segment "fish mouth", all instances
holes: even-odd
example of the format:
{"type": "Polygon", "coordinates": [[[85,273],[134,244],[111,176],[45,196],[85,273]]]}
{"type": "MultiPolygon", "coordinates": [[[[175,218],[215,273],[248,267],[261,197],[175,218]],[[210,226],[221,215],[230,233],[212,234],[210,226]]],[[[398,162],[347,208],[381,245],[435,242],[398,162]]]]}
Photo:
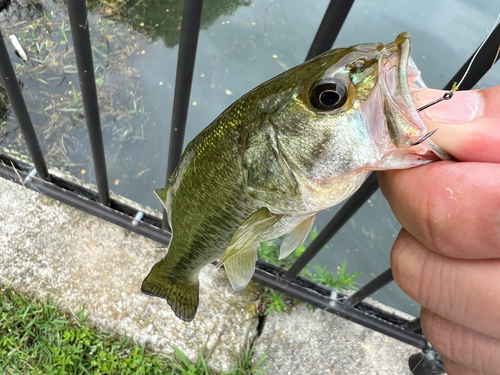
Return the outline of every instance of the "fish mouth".
{"type": "Polygon", "coordinates": [[[387,128],[392,143],[398,148],[409,147],[418,142],[426,133],[427,129],[420,117],[414,104],[411,95],[414,92],[426,86],[420,76],[420,72],[415,65],[410,56],[411,48],[410,35],[406,32],[399,34],[394,42],[387,44],[382,52],[381,60],[379,66],[379,72],[384,103],[384,113],[386,118],[387,128]]]}

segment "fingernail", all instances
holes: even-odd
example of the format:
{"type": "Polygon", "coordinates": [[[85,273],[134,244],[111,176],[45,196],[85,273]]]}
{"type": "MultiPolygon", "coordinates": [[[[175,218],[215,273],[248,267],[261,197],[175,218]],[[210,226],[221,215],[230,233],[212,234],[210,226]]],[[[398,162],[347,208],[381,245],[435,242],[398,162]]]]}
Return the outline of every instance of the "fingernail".
{"type": "MultiPolygon", "coordinates": [[[[471,121],[482,116],[484,109],[484,104],[482,94],[477,91],[464,91],[460,92],[456,92],[451,99],[442,101],[420,112],[431,119],[437,121],[457,123],[463,123],[471,121]]],[[[446,91],[429,89],[421,89],[416,94],[414,99],[416,107],[418,108],[424,105],[442,97],[446,91]]]]}

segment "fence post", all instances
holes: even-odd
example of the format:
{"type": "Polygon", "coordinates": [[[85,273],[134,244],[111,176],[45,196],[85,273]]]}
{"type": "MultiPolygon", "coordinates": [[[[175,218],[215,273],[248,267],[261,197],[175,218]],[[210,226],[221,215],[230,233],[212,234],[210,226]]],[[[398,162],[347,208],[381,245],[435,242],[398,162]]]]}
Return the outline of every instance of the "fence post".
{"type": "Polygon", "coordinates": [[[23,97],[20,89],[18,80],[16,76],[2,35],[0,30],[0,76],[2,80],[21,130],[22,134],[35,167],[38,176],[45,180],[50,181],[50,176],[35,132],[23,97]]]}
{"type": "Polygon", "coordinates": [[[99,199],[102,204],[109,206],[110,202],[108,181],[104,149],[99,112],[97,93],[95,79],[87,10],[85,0],[68,0],[67,4],[78,71],[87,126],[91,148],[99,199]]]}
{"type": "MultiPolygon", "coordinates": [[[[177,67],[175,88],[173,110],[171,126],[166,183],[168,184],[170,178],[181,158],[188,112],[197,48],[201,19],[203,0],[184,0],[181,27],[177,67]]],[[[166,211],[163,209],[163,229],[168,229],[168,221],[166,211]]]]}

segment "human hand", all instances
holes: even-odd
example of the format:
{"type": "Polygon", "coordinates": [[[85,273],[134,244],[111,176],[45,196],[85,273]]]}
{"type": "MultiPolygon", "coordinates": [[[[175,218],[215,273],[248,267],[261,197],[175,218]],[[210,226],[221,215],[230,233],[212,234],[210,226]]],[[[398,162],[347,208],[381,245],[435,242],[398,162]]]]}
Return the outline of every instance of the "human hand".
{"type": "MultiPolygon", "coordinates": [[[[452,99],[429,108],[422,116],[429,129],[440,128],[431,139],[459,161],[441,161],[413,169],[378,172],[378,179],[383,193],[389,202],[395,215],[403,227],[392,249],[391,264],[395,280],[402,290],[421,305],[421,323],[424,334],[437,351],[443,355],[445,367],[449,375],[482,374],[500,374],[500,86],[489,89],[456,93],[452,99]]],[[[422,89],[414,97],[417,107],[442,96],[442,91],[422,89]]]]}

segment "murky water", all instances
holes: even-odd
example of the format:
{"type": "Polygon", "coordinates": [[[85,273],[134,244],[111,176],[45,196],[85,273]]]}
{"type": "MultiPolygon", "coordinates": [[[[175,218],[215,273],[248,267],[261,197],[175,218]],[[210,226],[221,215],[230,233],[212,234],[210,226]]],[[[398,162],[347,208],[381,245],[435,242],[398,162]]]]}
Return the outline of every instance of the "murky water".
{"type": "MultiPolygon", "coordinates": [[[[92,13],[90,19],[96,65],[96,75],[100,89],[100,103],[110,185],[114,192],[160,210],[161,206],[151,191],[164,185],[166,169],[182,6],[180,0],[129,1],[126,9],[103,6],[96,1],[89,2],[92,13]]],[[[327,0],[306,1],[302,0],[205,0],[193,83],[185,144],[239,97],[260,83],[303,61],[328,4],[327,0]]],[[[92,182],[93,168],[81,108],[75,64],[71,51],[71,36],[63,4],[57,1],[27,11],[18,4],[19,18],[0,18],[1,29],[15,34],[31,47],[28,54],[40,61],[27,66],[17,57],[12,58],[24,86],[24,93],[45,152],[53,165],[92,182]],[[43,96],[48,98],[43,105],[38,104],[43,96]]],[[[373,41],[389,42],[401,31],[410,31],[413,42],[413,57],[429,87],[439,88],[444,86],[485,37],[500,10],[496,0],[469,1],[449,0],[437,1],[356,0],[334,46],[338,47],[373,41]]],[[[313,262],[328,265],[334,273],[345,257],[348,273],[363,270],[358,280],[361,285],[389,267],[389,251],[400,227],[381,194],[377,192],[335,237],[329,244],[329,249],[319,254],[313,262]]],[[[419,307],[392,284],[376,294],[377,299],[409,313],[418,314],[419,307]]],[[[5,109],[0,115],[4,122],[0,130],[0,146],[23,151],[14,120],[5,109]]],[[[340,208],[335,207],[320,214],[316,224],[320,230],[340,208]]],[[[491,86],[500,83],[500,69],[496,66],[481,86],[491,86]]]]}

